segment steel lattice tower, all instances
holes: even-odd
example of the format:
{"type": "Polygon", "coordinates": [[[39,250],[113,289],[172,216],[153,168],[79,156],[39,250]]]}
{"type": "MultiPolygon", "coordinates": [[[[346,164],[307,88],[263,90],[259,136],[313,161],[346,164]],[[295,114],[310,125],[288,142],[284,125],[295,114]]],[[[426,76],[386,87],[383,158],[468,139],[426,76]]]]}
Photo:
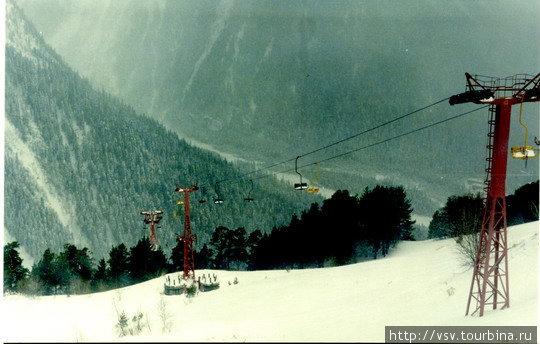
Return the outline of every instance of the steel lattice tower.
{"type": "Polygon", "coordinates": [[[475,258],[473,275],[468,300],[466,314],[483,316],[485,307],[491,304],[494,310],[499,306],[503,309],[510,306],[509,287],[506,203],[505,190],[511,111],[512,106],[524,102],[540,101],[540,73],[535,76],[521,74],[506,78],[495,78],[480,76],[472,76],[466,72],[467,84],[467,92],[449,98],[451,105],[469,102],[480,104],[490,104],[490,112],[486,164],[486,190],[485,209],[475,258]],[[471,313],[471,302],[476,301],[471,313]]]}
{"type": "Polygon", "coordinates": [[[178,186],[175,191],[180,193],[184,193],[184,208],[185,212],[184,217],[184,232],[181,238],[178,234],[179,240],[183,242],[183,256],[184,262],[183,277],[184,279],[191,278],[195,281],[195,277],[194,254],[193,245],[194,237],[191,230],[190,214],[189,199],[189,193],[199,190],[197,186],[193,186],[187,189],[184,189],[178,186]]]}

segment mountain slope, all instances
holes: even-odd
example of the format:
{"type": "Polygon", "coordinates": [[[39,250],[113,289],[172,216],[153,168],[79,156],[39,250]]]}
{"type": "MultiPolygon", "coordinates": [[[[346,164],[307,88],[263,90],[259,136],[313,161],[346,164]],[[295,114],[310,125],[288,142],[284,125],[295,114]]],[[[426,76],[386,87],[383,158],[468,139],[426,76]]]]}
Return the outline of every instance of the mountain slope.
{"type": "MultiPolygon", "coordinates": [[[[24,9],[50,42],[74,68],[98,85],[119,96],[132,106],[167,125],[170,129],[226,152],[257,161],[272,162],[287,159],[359,132],[435,101],[463,91],[466,72],[503,77],[517,73],[537,73],[540,67],[540,49],[533,43],[540,32],[540,25],[535,15],[540,10],[538,1],[449,2],[442,0],[397,2],[393,1],[342,1],[330,4],[326,1],[149,1],[111,0],[67,2],[56,0],[39,1],[20,0],[24,9]]],[[[350,188],[354,193],[373,185],[381,175],[388,183],[401,184],[414,192],[418,210],[429,216],[449,195],[478,190],[473,186],[483,181],[487,120],[485,111],[324,164],[322,180],[329,188],[350,188]]],[[[466,105],[451,107],[445,103],[428,111],[302,160],[306,163],[366,145],[469,109],[466,105]]],[[[524,170],[522,162],[509,162],[509,191],[538,178],[538,165],[532,163],[524,170]]],[[[526,104],[524,111],[530,132],[538,132],[538,105],[526,104]]],[[[511,142],[521,144],[524,130],[514,121],[511,142]]]]}
{"type": "Polygon", "coordinates": [[[316,342],[323,341],[384,342],[385,326],[538,326],[538,222],[508,228],[509,268],[511,307],[504,310],[486,310],[484,317],[464,316],[472,272],[460,266],[454,239],[413,242],[402,242],[387,258],[338,267],[306,270],[237,272],[231,271],[196,271],[198,275],[209,272],[216,274],[221,282],[220,290],[199,294],[189,301],[183,296],[162,296],[164,277],[128,287],[96,294],[72,296],[51,296],[32,298],[11,294],[4,298],[3,310],[5,330],[2,334],[4,341],[118,341],[118,335],[115,328],[119,313],[124,312],[130,318],[137,313],[143,313],[143,331],[140,335],[121,338],[130,341],[197,341],[316,342]],[[170,332],[163,331],[162,315],[169,324],[170,332]],[[240,283],[228,285],[236,277],[240,283]],[[34,331],[25,331],[30,325],[34,331]]]}
{"type": "Polygon", "coordinates": [[[249,205],[243,201],[252,186],[248,182],[230,183],[214,191],[214,181],[240,177],[239,166],[228,163],[212,154],[190,146],[156,121],[138,114],[130,107],[106,93],[92,88],[88,82],[71,70],[24,17],[20,9],[9,2],[7,6],[6,23],[7,32],[6,55],[5,180],[5,231],[22,245],[34,259],[39,258],[47,246],[56,251],[68,242],[88,247],[96,259],[104,256],[113,245],[123,242],[129,247],[148,232],[143,226],[140,211],[159,207],[167,213],[158,232],[158,240],[167,248],[175,247],[174,234],[182,231],[181,221],[171,218],[178,196],[173,192],[177,183],[184,185],[199,182],[208,186],[192,197],[192,224],[202,246],[216,226],[223,225],[233,228],[244,226],[249,231],[257,229],[268,231],[274,225],[288,221],[293,212],[298,212],[320,197],[301,197],[290,187],[270,178],[254,184],[253,195],[257,201],[249,205]],[[227,201],[221,208],[212,203],[217,191],[227,201]],[[195,201],[203,197],[210,201],[201,205],[195,201]]]}

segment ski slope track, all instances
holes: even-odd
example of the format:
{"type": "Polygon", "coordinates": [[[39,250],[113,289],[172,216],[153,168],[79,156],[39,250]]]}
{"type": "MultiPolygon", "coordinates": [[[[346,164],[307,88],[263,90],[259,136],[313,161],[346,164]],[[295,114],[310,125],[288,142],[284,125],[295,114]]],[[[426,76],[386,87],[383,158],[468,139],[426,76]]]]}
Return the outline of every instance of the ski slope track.
{"type": "Polygon", "coordinates": [[[234,271],[196,271],[199,275],[203,273],[216,273],[221,283],[220,289],[187,299],[184,295],[166,296],[162,294],[164,277],[120,289],[94,294],[75,296],[51,296],[30,298],[22,295],[5,295],[3,299],[2,340],[7,341],[248,341],[336,341],[384,342],[384,329],[388,325],[537,325],[538,265],[538,243],[539,221],[509,228],[510,308],[503,310],[487,310],[483,317],[464,316],[472,271],[462,268],[454,239],[414,242],[402,242],[385,258],[338,267],[314,269],[242,272],[234,271]],[[138,335],[119,338],[115,325],[122,310],[130,320],[137,313],[143,313],[143,331],[138,335]],[[164,330],[160,314],[165,314],[171,330],[164,330]],[[160,300],[165,301],[165,307],[159,307],[160,300]],[[231,283],[235,278],[239,283],[231,283]]]}

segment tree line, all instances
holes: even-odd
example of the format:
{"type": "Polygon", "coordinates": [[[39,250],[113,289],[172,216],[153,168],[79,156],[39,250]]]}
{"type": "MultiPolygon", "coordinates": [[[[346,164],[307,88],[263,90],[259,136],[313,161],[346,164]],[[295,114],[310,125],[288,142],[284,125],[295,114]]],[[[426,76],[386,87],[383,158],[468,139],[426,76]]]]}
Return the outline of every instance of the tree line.
{"type": "MultiPolygon", "coordinates": [[[[257,229],[249,233],[243,226],[232,230],[222,225],[215,228],[208,243],[195,250],[195,269],[248,270],[319,267],[345,264],[387,255],[392,247],[402,240],[414,240],[412,233],[414,221],[410,218],[412,208],[402,187],[377,186],[372,189],[366,188],[361,195],[350,195],[347,190],[339,190],[321,204],[313,203],[310,208],[301,212],[300,216],[293,214],[288,225],[273,228],[268,234],[257,229]]],[[[181,271],[183,267],[183,242],[179,240],[167,259],[162,247],[152,250],[148,237],[143,237],[129,250],[123,243],[112,247],[107,258],[100,259],[95,266],[89,250],[66,243],[62,252],[56,253],[47,248],[40,260],[30,269],[24,268],[17,250],[19,246],[17,241],[4,245],[4,290],[40,295],[84,293],[106,290],[144,281],[169,272],[181,271]]],[[[478,232],[483,214],[483,202],[480,195],[449,196],[445,206],[435,212],[429,227],[429,238],[460,237],[478,232]]],[[[538,181],[523,186],[507,197],[509,225],[538,220],[538,181]]]]}
{"type": "Polygon", "coordinates": [[[128,249],[123,243],[112,247],[107,259],[103,258],[94,267],[94,261],[88,248],[78,248],[72,244],[65,244],[63,250],[57,253],[49,249],[45,250],[40,260],[29,269],[25,268],[19,255],[17,249],[19,245],[17,241],[9,243],[4,246],[4,291],[17,291],[33,295],[82,294],[120,287],[157,277],[172,270],[162,249],[153,251],[148,238],[143,236],[132,248],[128,249]]]}
{"type": "MultiPolygon", "coordinates": [[[[295,213],[288,224],[274,228],[267,234],[257,229],[249,233],[243,226],[232,230],[219,225],[213,232],[209,241],[195,252],[196,269],[221,269],[244,270],[283,268],[298,268],[342,264],[353,262],[360,258],[384,256],[400,240],[412,240],[411,206],[402,187],[375,186],[372,190],[366,188],[361,196],[351,196],[347,190],[339,190],[321,205],[314,203],[298,217],[295,213]]],[[[24,268],[17,251],[18,242],[9,243],[4,248],[5,268],[4,289],[43,295],[79,293],[107,290],[154,278],[164,273],[183,270],[183,241],[178,241],[167,260],[162,248],[152,251],[148,237],[144,237],[129,249],[123,243],[112,247],[107,258],[100,259],[96,266],[88,248],[79,248],[71,244],[65,244],[63,251],[56,253],[47,248],[41,258],[30,270],[24,268]]]]}
{"type": "MultiPolygon", "coordinates": [[[[400,240],[414,240],[412,233],[414,221],[410,219],[412,208],[402,187],[387,187],[378,185],[372,189],[366,188],[362,195],[350,195],[347,190],[337,190],[330,199],[324,200],[322,206],[314,202],[309,209],[302,212],[300,216],[293,214],[289,224],[273,228],[268,234],[257,230],[248,233],[243,227],[231,230],[221,225],[215,229],[208,244],[204,244],[196,254],[195,260],[196,268],[247,270],[318,267],[347,264],[366,258],[376,259],[379,255],[386,256],[391,248],[400,240]]],[[[181,254],[172,258],[174,267],[178,269],[183,265],[181,254]]],[[[181,242],[173,251],[181,252],[181,242]]]]}

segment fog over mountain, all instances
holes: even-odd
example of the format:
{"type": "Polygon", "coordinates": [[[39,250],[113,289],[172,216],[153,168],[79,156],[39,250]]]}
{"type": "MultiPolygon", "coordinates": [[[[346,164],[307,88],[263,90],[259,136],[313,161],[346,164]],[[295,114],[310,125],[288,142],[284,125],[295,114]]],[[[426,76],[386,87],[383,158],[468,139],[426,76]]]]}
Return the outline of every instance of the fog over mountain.
{"type": "Polygon", "coordinates": [[[215,180],[234,179],[240,177],[239,164],[228,163],[214,154],[191,146],[153,119],[138,114],[129,106],[107,93],[96,90],[69,67],[25,18],[21,10],[10,2],[7,7],[6,84],[4,199],[4,230],[6,240],[17,240],[30,257],[37,261],[47,247],[57,252],[66,242],[89,248],[96,259],[106,256],[113,245],[124,243],[129,247],[149,232],[140,214],[141,210],[160,209],[166,211],[156,234],[167,256],[175,245],[175,233],[183,233],[183,210],[176,209],[180,196],[173,191],[177,183],[185,187],[197,183],[202,183],[199,191],[191,195],[193,230],[198,240],[196,244],[200,248],[216,227],[222,225],[230,228],[245,227],[248,232],[255,230],[268,231],[274,226],[286,223],[294,212],[298,213],[311,203],[323,199],[315,195],[301,195],[286,184],[271,178],[253,182],[253,186],[246,181],[223,185],[217,194],[213,189],[215,180]],[[217,196],[226,200],[222,206],[217,206],[211,201],[217,196]],[[250,194],[256,201],[248,203],[242,200],[250,194]],[[205,198],[206,203],[196,202],[205,198]],[[172,218],[176,213],[181,219],[172,218]]]}
{"type": "MultiPolygon", "coordinates": [[[[536,74],[540,70],[539,23],[540,2],[536,1],[288,1],[177,1],[91,0],[77,1],[55,0],[23,0],[18,2],[45,40],[79,73],[88,78],[95,87],[116,95],[138,111],[159,121],[182,137],[249,160],[267,163],[283,161],[354,134],[464,90],[465,72],[501,77],[518,73],[536,74]]],[[[456,120],[321,164],[320,183],[332,189],[347,188],[356,193],[376,183],[403,184],[412,198],[417,213],[428,216],[452,194],[479,191],[483,181],[487,122],[487,109],[456,120]]],[[[411,117],[301,159],[301,164],[317,161],[382,140],[477,107],[469,104],[451,107],[445,102],[411,117]]],[[[508,192],[538,177],[538,162],[509,161],[508,192]]],[[[525,104],[524,114],[530,133],[529,142],[538,134],[538,104],[525,104]]],[[[522,145],[523,131],[518,122],[515,107],[510,145],[522,145]]],[[[312,167],[300,170],[307,177],[313,177],[316,172],[312,167]]],[[[293,168],[290,162],[271,170],[293,168]]]]}

